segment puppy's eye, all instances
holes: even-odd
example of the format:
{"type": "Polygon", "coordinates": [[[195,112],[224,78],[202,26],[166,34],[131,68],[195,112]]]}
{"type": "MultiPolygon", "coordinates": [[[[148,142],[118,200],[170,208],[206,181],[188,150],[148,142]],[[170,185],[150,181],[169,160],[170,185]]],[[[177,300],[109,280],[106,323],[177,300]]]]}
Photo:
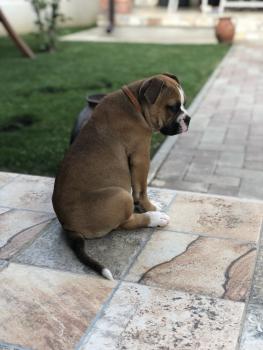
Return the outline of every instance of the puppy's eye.
{"type": "Polygon", "coordinates": [[[181,105],[178,101],[177,103],[173,105],[169,105],[168,108],[175,114],[179,112],[181,105]]]}

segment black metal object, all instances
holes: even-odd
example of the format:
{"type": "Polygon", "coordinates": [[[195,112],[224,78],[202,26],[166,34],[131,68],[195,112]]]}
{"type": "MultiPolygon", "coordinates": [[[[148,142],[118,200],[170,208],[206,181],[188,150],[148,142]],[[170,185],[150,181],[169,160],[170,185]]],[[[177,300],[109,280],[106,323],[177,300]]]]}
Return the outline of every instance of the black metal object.
{"type": "Polygon", "coordinates": [[[106,30],[108,32],[106,33],[110,33],[114,30],[115,20],[115,5],[114,0],[109,0],[108,3],[108,17],[109,23],[106,30]]]}
{"type": "Polygon", "coordinates": [[[188,0],[179,0],[179,3],[178,7],[180,8],[184,8],[189,7],[190,3],[190,1],[188,0]]]}
{"type": "Polygon", "coordinates": [[[106,95],[107,94],[98,94],[94,95],[88,96],[87,101],[87,106],[81,111],[76,120],[73,127],[71,132],[70,143],[71,144],[73,143],[83,126],[88,122],[91,116],[94,109],[98,104],[106,95]]]}
{"type": "Polygon", "coordinates": [[[163,7],[167,7],[168,5],[169,0],[159,0],[158,5],[159,6],[163,7]]]}

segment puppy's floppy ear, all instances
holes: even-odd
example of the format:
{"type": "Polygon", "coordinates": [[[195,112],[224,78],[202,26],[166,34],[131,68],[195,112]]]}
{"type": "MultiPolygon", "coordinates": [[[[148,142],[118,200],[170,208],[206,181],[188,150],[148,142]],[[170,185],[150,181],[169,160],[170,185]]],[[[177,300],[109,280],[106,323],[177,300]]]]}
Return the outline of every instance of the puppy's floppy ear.
{"type": "Polygon", "coordinates": [[[162,73],[162,75],[166,76],[174,80],[179,84],[180,84],[180,82],[177,76],[174,75],[169,73],[162,73]]]}
{"type": "Polygon", "coordinates": [[[154,104],[158,97],[164,85],[164,82],[160,79],[156,78],[152,78],[143,82],[142,86],[140,87],[139,94],[141,100],[144,97],[149,104],[154,104]]]}

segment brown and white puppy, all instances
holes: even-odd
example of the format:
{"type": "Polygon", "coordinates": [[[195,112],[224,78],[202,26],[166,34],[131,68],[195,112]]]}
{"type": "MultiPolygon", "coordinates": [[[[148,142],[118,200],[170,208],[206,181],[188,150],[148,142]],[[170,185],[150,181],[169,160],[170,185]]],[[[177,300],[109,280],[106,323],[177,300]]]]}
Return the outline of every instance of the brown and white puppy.
{"type": "Polygon", "coordinates": [[[134,82],[120,90],[106,96],[95,109],[89,121],[84,126],[62,161],[55,183],[53,197],[53,206],[59,220],[66,233],[72,248],[80,260],[107,278],[112,279],[110,271],[86,255],[84,248],[85,239],[100,238],[115,229],[136,229],[142,227],[166,226],[169,222],[169,218],[165,213],[158,211],[155,205],[147,197],[147,178],[150,161],[150,150],[151,136],[154,131],[159,131],[166,135],[174,135],[187,131],[190,119],[184,107],[184,93],[177,78],[173,75],[167,74],[160,74],[147,79],[134,82]],[[134,213],[134,206],[139,207],[141,213],[134,213]]]}

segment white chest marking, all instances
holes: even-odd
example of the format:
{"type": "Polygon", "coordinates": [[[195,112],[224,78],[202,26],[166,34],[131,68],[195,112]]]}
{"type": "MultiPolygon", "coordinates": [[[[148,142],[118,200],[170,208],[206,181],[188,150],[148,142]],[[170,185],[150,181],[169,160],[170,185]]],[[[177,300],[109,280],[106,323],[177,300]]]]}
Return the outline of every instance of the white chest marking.
{"type": "Polygon", "coordinates": [[[178,88],[180,95],[181,104],[180,108],[183,113],[187,115],[188,113],[189,112],[185,109],[184,104],[185,100],[184,102],[184,95],[183,91],[180,87],[178,88]]]}

